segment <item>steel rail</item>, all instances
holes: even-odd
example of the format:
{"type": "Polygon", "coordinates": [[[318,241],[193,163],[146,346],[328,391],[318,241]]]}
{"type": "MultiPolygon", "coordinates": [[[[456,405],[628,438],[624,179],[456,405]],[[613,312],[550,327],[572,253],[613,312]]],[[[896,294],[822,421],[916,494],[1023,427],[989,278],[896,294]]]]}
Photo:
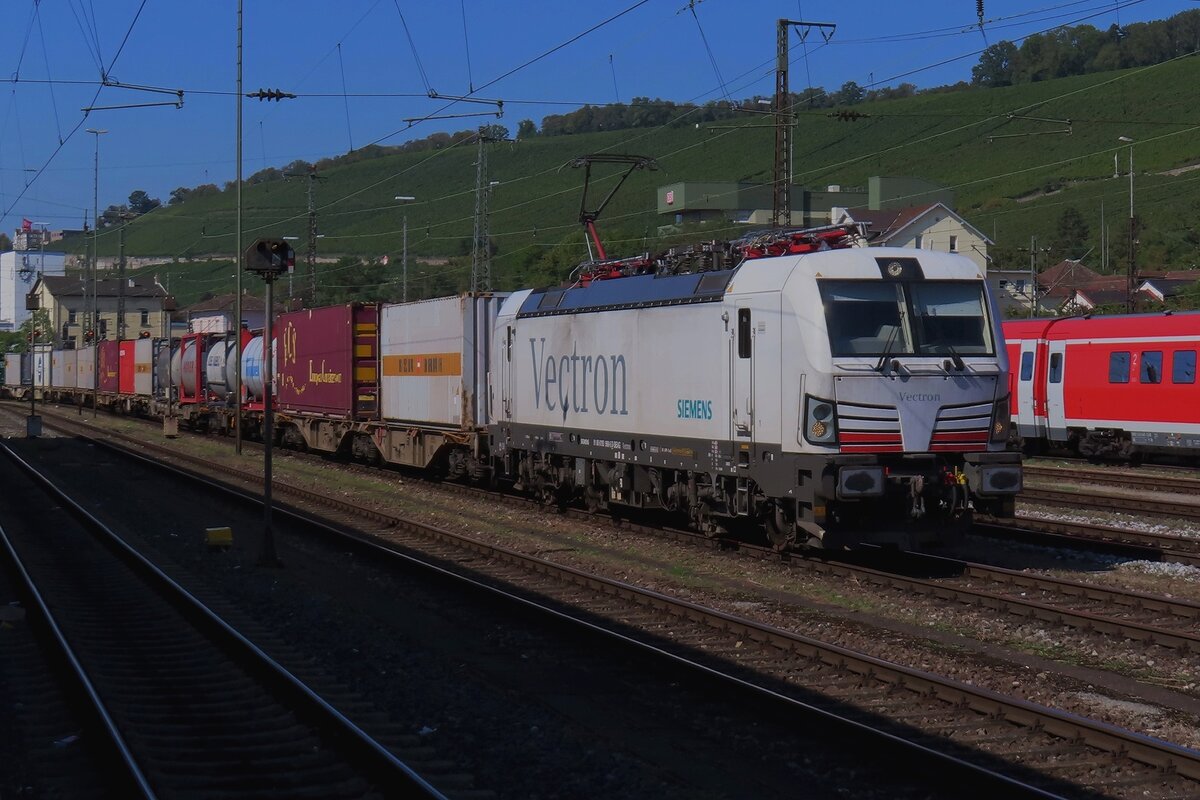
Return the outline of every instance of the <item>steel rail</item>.
{"type": "Polygon", "coordinates": [[[1077,548],[1084,544],[1100,548],[1127,557],[1177,563],[1200,567],[1200,539],[1176,534],[1163,534],[1107,525],[1043,519],[1022,515],[1010,520],[981,516],[977,517],[974,526],[975,531],[987,535],[997,535],[1036,544],[1077,548]]]}
{"type": "Polygon", "coordinates": [[[1187,492],[1200,494],[1200,479],[1156,472],[1143,472],[1137,473],[1089,468],[1058,467],[1032,464],[1027,461],[1023,464],[1025,479],[1037,478],[1061,482],[1079,482],[1169,492],[1187,492]]]}
{"type": "Polygon", "coordinates": [[[241,665],[275,691],[285,696],[290,708],[314,724],[333,741],[340,742],[348,759],[356,763],[373,782],[407,796],[446,800],[444,795],[295,676],[135,549],[32,465],[1,442],[0,450],[73,515],[101,537],[110,550],[142,578],[171,601],[193,624],[229,652],[236,653],[241,665]]]}
{"type": "Polygon", "coordinates": [[[1143,499],[1115,495],[1053,489],[1026,486],[1018,496],[1018,500],[1028,503],[1036,503],[1104,511],[1150,514],[1156,516],[1200,520],[1200,504],[1151,499],[1143,499]]]}
{"type": "Polygon", "coordinates": [[[152,800],[157,796],[87,671],[73,649],[54,614],[16,550],[6,530],[0,525],[0,538],[5,556],[17,578],[19,589],[30,601],[29,606],[36,611],[35,619],[40,619],[57,659],[72,678],[87,703],[89,715],[95,720],[107,741],[108,749],[114,751],[131,790],[136,791],[137,796],[152,800]]]}

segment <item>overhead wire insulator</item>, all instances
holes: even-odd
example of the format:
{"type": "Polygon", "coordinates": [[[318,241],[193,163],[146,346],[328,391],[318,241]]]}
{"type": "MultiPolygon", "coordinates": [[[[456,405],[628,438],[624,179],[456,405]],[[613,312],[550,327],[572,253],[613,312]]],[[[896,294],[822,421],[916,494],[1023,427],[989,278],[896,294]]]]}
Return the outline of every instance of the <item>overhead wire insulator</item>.
{"type": "Polygon", "coordinates": [[[276,89],[264,90],[260,88],[258,91],[246,94],[246,98],[257,98],[258,100],[279,101],[283,99],[296,99],[295,94],[276,89]]]}

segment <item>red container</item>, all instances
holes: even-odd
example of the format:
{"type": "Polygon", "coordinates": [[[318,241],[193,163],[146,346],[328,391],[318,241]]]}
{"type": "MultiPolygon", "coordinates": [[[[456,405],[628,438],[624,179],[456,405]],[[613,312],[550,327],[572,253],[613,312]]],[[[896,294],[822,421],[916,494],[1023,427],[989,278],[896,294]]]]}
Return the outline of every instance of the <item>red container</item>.
{"type": "MultiPolygon", "coordinates": [[[[101,340],[98,345],[98,359],[99,391],[115,393],[119,388],[119,359],[120,343],[110,340],[101,340]]],[[[130,379],[132,388],[132,372],[130,379]]]]}
{"type": "Polygon", "coordinates": [[[135,392],[136,356],[135,352],[136,340],[123,340],[119,342],[118,361],[118,390],[120,394],[132,396],[135,392]]]}
{"type": "Polygon", "coordinates": [[[378,305],[357,303],[288,313],[279,316],[273,331],[276,339],[275,394],[277,407],[282,411],[316,413],[361,420],[375,419],[378,415],[378,305]]]}

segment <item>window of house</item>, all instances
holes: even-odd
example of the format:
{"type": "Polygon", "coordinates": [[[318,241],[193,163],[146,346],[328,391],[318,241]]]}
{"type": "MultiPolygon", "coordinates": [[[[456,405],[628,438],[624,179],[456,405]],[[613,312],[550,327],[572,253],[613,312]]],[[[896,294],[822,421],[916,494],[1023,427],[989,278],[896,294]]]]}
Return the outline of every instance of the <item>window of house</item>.
{"type": "Polygon", "coordinates": [[[99,338],[107,338],[108,320],[101,318],[99,326],[99,338]]]}
{"type": "Polygon", "coordinates": [[[1187,350],[1185,351],[1177,351],[1173,354],[1172,369],[1172,382],[1178,384],[1191,384],[1196,382],[1196,350],[1187,350]]]}
{"type": "Polygon", "coordinates": [[[923,234],[917,234],[914,240],[914,247],[917,249],[921,249],[923,246],[923,234]]]}
{"type": "Polygon", "coordinates": [[[958,239],[957,235],[949,235],[949,252],[953,253],[958,251],[958,239]]]}
{"type": "Polygon", "coordinates": [[[150,315],[148,309],[139,309],[140,318],[139,325],[146,326],[150,324],[150,315]]]}
{"type": "Polygon", "coordinates": [[[1020,381],[1028,381],[1032,379],[1034,360],[1034,353],[1030,351],[1022,353],[1020,371],[1020,381]]]}
{"type": "Polygon", "coordinates": [[[1157,384],[1161,382],[1162,378],[1162,367],[1163,355],[1162,351],[1142,351],[1141,358],[1139,378],[1140,383],[1147,384],[1157,384]]]}
{"type": "Polygon", "coordinates": [[[1109,376],[1109,383],[1128,383],[1130,374],[1130,354],[1127,350],[1110,353],[1109,376]]]}
{"type": "Polygon", "coordinates": [[[68,310],[68,324],[76,324],[77,320],[77,310],[68,310]]]}

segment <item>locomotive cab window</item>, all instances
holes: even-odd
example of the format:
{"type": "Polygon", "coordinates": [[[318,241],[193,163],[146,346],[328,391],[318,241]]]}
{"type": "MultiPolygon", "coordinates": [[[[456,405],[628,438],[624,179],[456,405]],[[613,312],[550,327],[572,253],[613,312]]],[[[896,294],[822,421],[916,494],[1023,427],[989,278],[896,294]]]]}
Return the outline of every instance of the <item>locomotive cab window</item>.
{"type": "Polygon", "coordinates": [[[947,355],[994,355],[994,345],[982,281],[880,281],[822,280],[820,284],[832,354],[836,356],[947,355]]]}
{"type": "Polygon", "coordinates": [[[1196,350],[1187,350],[1185,351],[1175,351],[1172,358],[1172,382],[1176,384],[1193,384],[1196,380],[1196,350]]]}
{"type": "Polygon", "coordinates": [[[1110,354],[1109,367],[1109,383],[1128,383],[1130,375],[1130,353],[1126,351],[1118,351],[1110,354]]]}
{"type": "Polygon", "coordinates": [[[1139,377],[1139,382],[1143,384],[1157,384],[1161,382],[1162,376],[1162,367],[1163,355],[1162,351],[1145,351],[1141,353],[1141,359],[1139,377]]]}

